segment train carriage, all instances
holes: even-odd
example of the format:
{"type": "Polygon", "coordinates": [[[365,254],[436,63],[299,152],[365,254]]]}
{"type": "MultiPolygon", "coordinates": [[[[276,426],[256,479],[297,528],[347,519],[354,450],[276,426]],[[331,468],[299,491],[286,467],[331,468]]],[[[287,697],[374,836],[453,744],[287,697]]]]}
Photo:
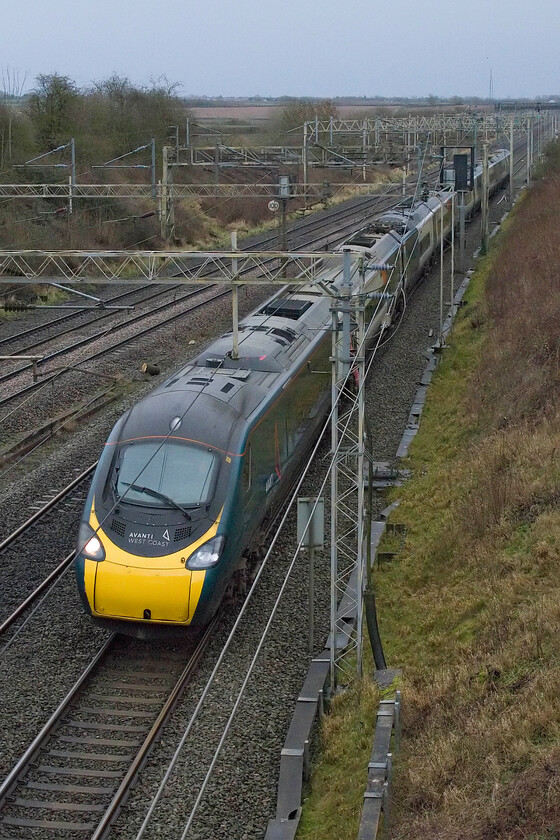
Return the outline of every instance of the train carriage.
{"type": "MultiPolygon", "coordinates": [[[[316,285],[304,285],[289,296],[276,295],[239,324],[239,352],[234,358],[232,333],[226,333],[122,416],[113,429],[100,458],[84,510],[78,540],[75,569],[83,606],[95,621],[127,633],[142,635],[207,624],[234,581],[240,580],[265,524],[282,502],[327,413],[330,402],[331,313],[329,300],[316,285]]],[[[436,251],[442,234],[447,237],[451,227],[453,191],[444,190],[423,200],[407,203],[379,216],[340,247],[352,253],[351,290],[354,295],[359,287],[366,293],[369,340],[396,313],[408,290],[419,280],[436,251]],[[392,271],[379,271],[378,264],[392,264],[392,271]]],[[[321,275],[321,287],[337,292],[344,280],[342,256],[321,275]]],[[[490,183],[493,190],[506,175],[508,153],[500,152],[492,158],[490,183]]],[[[478,201],[475,188],[470,203],[478,201]]]]}

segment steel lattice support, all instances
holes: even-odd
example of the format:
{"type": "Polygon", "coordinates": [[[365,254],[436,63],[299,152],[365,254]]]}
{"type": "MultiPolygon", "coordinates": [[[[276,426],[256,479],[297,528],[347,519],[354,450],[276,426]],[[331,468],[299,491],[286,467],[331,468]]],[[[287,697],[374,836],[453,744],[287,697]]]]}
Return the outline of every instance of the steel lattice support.
{"type": "MultiPolygon", "coordinates": [[[[350,250],[343,253],[343,284],[332,305],[332,446],[331,597],[331,642],[333,687],[338,669],[349,675],[362,670],[362,595],[365,578],[364,513],[364,390],[365,374],[364,345],[364,306],[362,262],[353,258],[350,250]],[[344,656],[339,655],[337,642],[350,636],[348,616],[357,617],[356,631],[344,656]],[[359,271],[358,294],[351,295],[352,275],[359,271]],[[351,334],[356,343],[352,353],[351,334]]],[[[103,283],[136,284],[148,281],[155,285],[170,284],[222,283],[235,287],[240,284],[287,285],[317,284],[319,294],[333,294],[316,282],[324,275],[325,263],[340,264],[340,253],[292,252],[244,252],[110,251],[4,251],[0,253],[0,284],[59,284],[103,283]]]]}
{"type": "MultiPolygon", "coordinates": [[[[65,200],[85,198],[107,199],[124,198],[149,200],[153,199],[152,186],[145,184],[77,184],[70,189],[68,184],[0,184],[0,198],[19,199],[54,199],[65,200]]],[[[169,182],[156,185],[156,200],[176,201],[193,197],[222,199],[231,198],[243,198],[270,199],[278,196],[278,183],[230,184],[182,184],[169,182]]],[[[330,184],[326,193],[325,183],[308,183],[305,189],[303,184],[293,183],[291,189],[290,198],[307,198],[313,202],[324,201],[339,194],[348,194],[367,195],[376,191],[377,187],[373,184],[350,183],[330,184]]]]}
{"type": "Polygon", "coordinates": [[[46,284],[63,281],[69,284],[93,283],[128,285],[148,282],[173,285],[207,283],[278,285],[313,283],[325,269],[325,263],[341,261],[341,255],[333,252],[293,252],[275,251],[257,252],[129,251],[84,251],[0,250],[0,283],[19,284],[46,284]]]}
{"type": "Polygon", "coordinates": [[[356,675],[361,676],[363,652],[363,593],[365,578],[365,506],[364,501],[365,411],[363,383],[365,378],[364,337],[364,300],[361,287],[362,275],[357,296],[351,296],[351,272],[358,269],[355,263],[352,268],[350,252],[344,252],[344,281],[339,297],[334,300],[332,308],[332,338],[331,515],[331,631],[330,640],[331,662],[331,686],[334,691],[339,676],[349,679],[356,675]],[[355,336],[356,346],[353,354],[351,345],[351,334],[355,336]],[[351,634],[354,617],[356,621],[355,633],[351,634]]]}
{"type": "Polygon", "coordinates": [[[347,119],[313,120],[305,123],[311,137],[342,135],[354,135],[361,138],[364,131],[376,137],[380,134],[391,133],[416,132],[424,134],[483,131],[496,134],[504,125],[512,123],[516,128],[525,128],[528,119],[535,119],[537,114],[549,114],[548,109],[541,112],[533,111],[523,111],[508,113],[483,114],[471,113],[445,114],[435,114],[427,116],[388,117],[379,116],[365,119],[347,119]]]}
{"type": "Polygon", "coordinates": [[[194,166],[233,167],[253,167],[304,166],[303,184],[292,183],[291,198],[306,198],[311,201],[322,201],[341,192],[345,193],[366,194],[372,191],[371,184],[331,184],[326,197],[324,184],[308,182],[307,172],[314,167],[370,167],[379,163],[375,152],[384,138],[400,138],[405,155],[430,136],[433,146],[453,144],[453,134],[460,143],[468,136],[489,138],[509,135],[512,130],[529,132],[531,126],[544,124],[543,134],[555,135],[557,118],[551,110],[478,115],[467,114],[397,117],[378,117],[361,120],[316,120],[303,124],[303,146],[232,147],[219,144],[210,148],[191,146],[164,147],[163,184],[120,183],[116,184],[78,184],[74,178],[68,183],[20,184],[0,184],[0,198],[33,198],[73,200],[83,198],[111,199],[118,198],[155,199],[166,204],[191,197],[208,198],[272,198],[278,195],[278,183],[238,184],[175,184],[166,175],[166,169],[194,166]]]}

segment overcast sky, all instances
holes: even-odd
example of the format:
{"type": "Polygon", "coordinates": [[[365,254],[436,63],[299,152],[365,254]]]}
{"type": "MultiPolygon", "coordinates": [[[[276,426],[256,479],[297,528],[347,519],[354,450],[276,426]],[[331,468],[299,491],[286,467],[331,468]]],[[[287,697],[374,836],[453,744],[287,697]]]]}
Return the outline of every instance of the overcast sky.
{"type": "Polygon", "coordinates": [[[516,3],[512,0],[468,0],[464,2],[433,0],[205,0],[28,0],[18,5],[12,0],[0,0],[0,70],[15,70],[21,82],[27,73],[26,89],[32,88],[37,74],[54,72],[71,77],[80,87],[117,73],[139,85],[162,76],[180,84],[180,93],[216,96],[427,96],[488,96],[492,71],[494,98],[560,94],[560,2],[551,0],[516,3]]]}

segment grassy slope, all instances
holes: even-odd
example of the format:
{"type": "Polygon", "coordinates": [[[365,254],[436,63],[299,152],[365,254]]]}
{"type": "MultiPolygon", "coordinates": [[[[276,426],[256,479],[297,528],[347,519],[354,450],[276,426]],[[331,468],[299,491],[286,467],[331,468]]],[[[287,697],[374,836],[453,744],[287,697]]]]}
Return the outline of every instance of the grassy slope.
{"type": "MultiPolygon", "coordinates": [[[[448,351],[434,382],[410,460],[415,478],[398,493],[402,502],[394,518],[407,523],[408,539],[399,560],[377,572],[378,610],[388,661],[403,667],[404,738],[395,778],[392,837],[479,840],[490,838],[550,838],[560,834],[560,652],[557,635],[560,625],[560,457],[559,365],[560,351],[560,298],[557,268],[560,258],[557,223],[560,188],[560,150],[554,150],[546,175],[521,202],[495,247],[475,275],[448,351]]],[[[319,785],[314,783],[301,837],[356,837],[355,824],[344,818],[335,835],[319,822],[329,794],[319,796],[319,785]]],[[[367,758],[353,781],[363,791],[367,758]]],[[[365,723],[357,718],[345,727],[358,734],[365,723]]],[[[347,717],[356,701],[351,700],[344,712],[347,717]]]]}

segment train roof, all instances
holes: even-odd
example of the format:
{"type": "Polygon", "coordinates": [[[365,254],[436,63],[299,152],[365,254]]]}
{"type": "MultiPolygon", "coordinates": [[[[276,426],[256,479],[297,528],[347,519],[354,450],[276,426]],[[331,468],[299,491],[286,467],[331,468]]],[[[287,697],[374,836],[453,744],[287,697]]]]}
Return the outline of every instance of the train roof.
{"type": "Polygon", "coordinates": [[[244,319],[239,326],[239,358],[233,358],[233,334],[229,331],[204,349],[197,358],[173,374],[150,394],[131,409],[120,435],[121,440],[147,436],[168,435],[173,430],[175,436],[201,440],[208,445],[224,449],[235,435],[235,430],[258,408],[289,373],[306,348],[328,328],[329,304],[322,297],[305,295],[299,299],[297,295],[289,298],[276,297],[268,301],[254,314],[244,319]],[[173,427],[178,418],[183,418],[180,426],[173,427]]]}
{"type": "MultiPolygon", "coordinates": [[[[274,296],[241,321],[238,328],[238,354],[234,359],[232,331],[225,333],[201,351],[197,357],[169,377],[130,411],[122,431],[126,438],[145,435],[168,435],[176,418],[184,418],[184,431],[190,435],[195,428],[209,445],[224,446],[233,429],[241,424],[287,380],[294,368],[307,357],[315,342],[320,342],[330,327],[330,302],[323,291],[304,283],[297,292],[283,297],[282,292],[274,296]]],[[[374,222],[352,236],[339,249],[363,250],[378,263],[387,262],[399,245],[402,238],[393,230],[378,230],[374,222]]],[[[403,220],[422,206],[424,215],[431,213],[429,202],[409,203],[377,218],[403,220]]],[[[343,281],[342,260],[329,262],[323,275],[323,285],[338,287],[343,281]]],[[[440,202],[434,198],[431,202],[436,206],[440,202]]]]}
{"type": "Polygon", "coordinates": [[[376,256],[381,257],[395,250],[396,245],[400,244],[402,238],[422,222],[421,221],[439,208],[443,199],[441,194],[431,196],[424,200],[415,201],[411,198],[405,199],[394,207],[378,215],[364,227],[351,236],[341,247],[357,247],[375,251],[376,256]]]}

